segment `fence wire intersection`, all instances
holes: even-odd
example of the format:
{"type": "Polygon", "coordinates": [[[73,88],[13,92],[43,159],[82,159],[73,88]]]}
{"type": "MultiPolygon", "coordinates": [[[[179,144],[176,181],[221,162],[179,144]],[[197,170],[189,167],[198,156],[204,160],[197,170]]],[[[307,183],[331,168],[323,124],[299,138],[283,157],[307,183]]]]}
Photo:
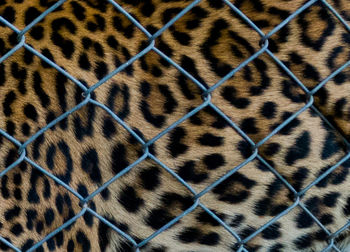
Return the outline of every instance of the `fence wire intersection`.
{"type": "MultiPolygon", "coordinates": [[[[313,104],[314,100],[313,95],[325,85],[330,80],[343,70],[350,65],[350,61],[347,62],[310,90],[294,75],[290,69],[269,50],[269,38],[281,29],[302,12],[317,2],[321,3],[326,9],[332,13],[349,33],[350,27],[334,8],[325,0],[311,0],[307,2],[267,34],[263,33],[247,16],[228,0],[222,0],[236,14],[261,37],[260,44],[261,48],[247,59],[240,64],[220,80],[209,88],[204,85],[155,46],[155,41],[161,34],[202,0],[195,0],[185,8],[154,34],[149,33],[145,28],[120,5],[113,0],[106,0],[123,14],[141,31],[148,37],[148,46],[93,85],[88,88],[62,68],[43,55],[25,42],[25,36],[27,32],[49,14],[68,0],[59,0],[35,19],[22,30],[20,30],[0,16],[0,22],[17,33],[17,45],[0,58],[0,64],[20,49],[24,48],[35,55],[69,79],[82,90],[83,101],[73,108],[62,114],[34,134],[26,141],[22,143],[0,128],[0,134],[18,147],[19,157],[16,161],[0,172],[0,178],[22,162],[26,162],[67,190],[81,201],[81,211],[62,225],[53,231],[26,251],[33,251],[40,247],[51,238],[69,226],[86,213],[90,213],[132,244],[135,251],[139,251],[143,246],[198,207],[202,208],[206,212],[234,237],[236,250],[240,252],[249,252],[245,244],[292,210],[298,206],[312,218],[315,222],[328,236],[328,246],[321,251],[325,252],[333,250],[340,251],[335,242],[336,238],[344,231],[350,227],[350,220],[342,227],[333,233],[324,226],[300,200],[307,191],[327,176],[343,163],[350,160],[350,143],[343,137],[343,141],[348,146],[348,153],[334,165],[299,192],[295,190],[291,184],[259,154],[258,148],[293,120],[307,109],[311,109],[325,121],[330,127],[334,129],[332,125],[313,104]],[[52,127],[73,113],[89,103],[99,107],[105,111],[137,140],[143,147],[144,151],[143,155],[85,198],[56,176],[42,168],[27,156],[26,147],[52,127]],[[112,111],[108,107],[92,98],[91,93],[100,86],[152,50],[164,59],[199,87],[202,91],[203,103],[172,124],[153,138],[146,142],[112,111]],[[138,243],[128,234],[100,215],[89,206],[89,201],[115,181],[145,159],[150,159],[154,161],[169,173],[189,190],[193,195],[193,203],[189,208],[148,237],[138,243]],[[232,169],[216,181],[200,192],[196,192],[193,188],[171,169],[149,151],[149,147],[166,134],[205,107],[210,107],[220,116],[246,141],[250,144],[252,151],[250,157],[232,169]],[[226,115],[211,101],[211,93],[244,67],[263,53],[268,54],[275,62],[305,93],[307,97],[307,101],[304,106],[292,115],[256,144],[226,115]],[[244,239],[212,211],[200,202],[200,198],[254,159],[260,160],[294,195],[294,203],[273,218],[244,239]]],[[[20,249],[4,238],[0,236],[0,241],[15,251],[21,252],[20,249]]]]}

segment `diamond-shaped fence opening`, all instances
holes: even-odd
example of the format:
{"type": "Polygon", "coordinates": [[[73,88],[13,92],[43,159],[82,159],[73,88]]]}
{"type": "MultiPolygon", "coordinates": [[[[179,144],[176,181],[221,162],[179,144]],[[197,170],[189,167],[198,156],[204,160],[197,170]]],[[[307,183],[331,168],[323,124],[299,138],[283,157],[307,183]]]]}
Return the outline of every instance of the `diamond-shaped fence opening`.
{"type": "MultiPolygon", "coordinates": [[[[207,87],[155,46],[155,40],[178,20],[202,1],[196,0],[191,3],[161,28],[153,34],[146,30],[139,22],[114,0],[107,0],[108,4],[113,5],[115,9],[127,17],[148,39],[148,44],[145,48],[95,83],[93,83],[88,87],[82,83],[61,67],[39,52],[32,46],[27,44],[25,40],[26,35],[31,29],[48,15],[67,1],[60,0],[38,16],[22,30],[18,29],[0,15],[0,22],[17,34],[17,44],[3,55],[0,56],[0,64],[12,56],[17,50],[24,48],[49,65],[74,83],[81,91],[83,98],[78,105],[60,115],[35,133],[26,141],[22,143],[0,128],[0,135],[17,146],[19,154],[17,160],[0,171],[0,178],[22,162],[26,162],[64,188],[70,193],[77,197],[81,204],[81,210],[73,217],[25,251],[34,251],[55,235],[73,223],[87,212],[101,221],[127,240],[134,246],[135,251],[140,251],[144,245],[170,227],[197,208],[201,208],[231,234],[237,251],[247,251],[246,243],[272,225],[295,208],[299,208],[312,218],[315,223],[328,235],[327,241],[328,245],[323,251],[340,251],[336,244],[335,239],[350,227],[350,220],[335,232],[331,232],[318,220],[301,200],[304,195],[308,193],[309,189],[316,185],[343,163],[350,160],[350,152],[323,173],[312,182],[300,191],[296,191],[290,183],[259,154],[259,147],[285,127],[302,113],[309,109],[314,111],[327,124],[334,129],[332,125],[314,105],[314,95],[333,78],[350,65],[350,60],[341,66],[310,91],[296,76],[269,48],[269,38],[280,30],[309,7],[318,2],[341,23],[346,31],[350,33],[350,27],[347,23],[326,0],[312,0],[308,1],[267,34],[263,33],[247,16],[228,0],[221,1],[227,6],[260,37],[260,49],[233,69],[219,81],[207,87]],[[26,147],[47,131],[76,111],[87,105],[91,104],[102,109],[107,113],[123,128],[143,146],[143,153],[137,160],[122,170],[85,198],[56,176],[41,167],[27,156],[26,147]],[[170,64],[199,87],[202,92],[203,102],[184,116],[173,123],[150,140],[145,141],[129,126],[109,108],[92,97],[92,92],[150,51],[154,52],[170,64]],[[151,159],[182,184],[193,196],[193,204],[179,215],[139,243],[128,234],[100,215],[89,206],[89,202],[111,184],[146,159],[151,159]],[[251,154],[246,160],[234,167],[223,176],[198,193],[183,179],[153,154],[149,151],[150,146],[183,122],[206,107],[210,107],[214,111],[224,120],[251,146],[251,154]],[[305,94],[307,100],[304,106],[271,131],[268,135],[256,143],[221,110],[212,101],[211,96],[212,92],[222,85],[239,71],[262,54],[268,55],[289,77],[305,94]],[[269,171],[294,195],[294,202],[281,212],[248,236],[243,238],[211,210],[201,202],[201,197],[206,194],[253,160],[257,160],[266,166],[269,171]]],[[[15,251],[22,251],[4,238],[0,236],[0,241],[15,251]]],[[[349,148],[349,143],[344,136],[343,140],[349,148]]]]}

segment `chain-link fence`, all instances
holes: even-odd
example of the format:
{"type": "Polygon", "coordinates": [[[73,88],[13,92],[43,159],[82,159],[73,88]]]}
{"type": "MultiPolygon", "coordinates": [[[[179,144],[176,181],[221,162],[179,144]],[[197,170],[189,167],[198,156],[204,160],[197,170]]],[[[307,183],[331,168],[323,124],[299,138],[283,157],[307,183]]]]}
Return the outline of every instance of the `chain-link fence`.
{"type": "MultiPolygon", "coordinates": [[[[26,251],[34,251],[55,235],[73,223],[86,213],[90,213],[129,241],[134,247],[135,251],[140,251],[145,244],[197,208],[201,208],[206,212],[231,234],[238,251],[249,251],[244,245],[293,209],[298,207],[307,213],[328,236],[328,246],[321,251],[341,251],[336,245],[335,240],[339,235],[350,227],[350,220],[335,232],[329,231],[311,212],[300,200],[310,189],[331,173],[340,165],[350,159],[350,152],[339,161],[311,183],[299,192],[270,165],[259,153],[259,147],[277,133],[299,115],[309,108],[318,114],[327,124],[331,125],[313,104],[314,100],[313,95],[329,81],[344,69],[350,65],[350,61],[347,62],[310,90],[292,73],[284,63],[273,54],[269,48],[269,38],[285,26],[298,15],[317,2],[321,3],[323,7],[335,16],[349,33],[350,27],[334,8],[326,0],[312,0],[307,2],[267,34],[263,33],[247,16],[228,0],[222,1],[248,25],[261,36],[260,45],[261,49],[231,71],[227,75],[208,89],[189,73],[167,56],[155,46],[155,39],[202,0],[196,0],[191,3],[153,35],[149,32],[134,18],[117,3],[112,0],[107,1],[124,15],[140,30],[148,37],[149,45],[144,49],[95,84],[88,88],[62,68],[26,43],[25,38],[26,34],[34,26],[61,5],[67,0],[60,0],[45,11],[22,30],[20,30],[0,15],[0,22],[14,31],[17,35],[18,44],[0,58],[0,64],[21,48],[24,48],[51,66],[82,89],[84,100],[75,107],[59,116],[33,135],[23,143],[19,141],[0,128],[0,134],[16,145],[20,154],[17,160],[0,172],[0,178],[22,162],[26,162],[59,184],[80,200],[81,204],[81,211],[62,225],[35,244],[26,251]],[[139,159],[120,172],[87,197],[82,196],[72,188],[57,177],[44,169],[26,156],[26,147],[36,139],[59,122],[89,103],[98,106],[106,111],[125,129],[142,144],[144,153],[139,159]],[[138,59],[151,51],[155,52],[196,84],[202,91],[203,103],[178,120],[152,139],[146,142],[123,121],[107,107],[92,98],[91,93],[100,86],[138,59]],[[88,206],[89,201],[115,181],[145,159],[152,159],[185,186],[193,195],[193,202],[192,206],[141,242],[137,242],[129,235],[121,230],[88,206]],[[200,192],[196,192],[193,188],[149,151],[149,147],[159,139],[187,119],[206,107],[210,107],[220,116],[242,137],[250,144],[253,151],[250,157],[200,192]],[[240,128],[211,101],[211,93],[244,67],[262,54],[268,54],[288,76],[303,89],[308,99],[305,105],[276,128],[267,136],[258,143],[253,142],[240,128]],[[254,159],[258,159],[294,194],[295,200],[293,204],[247,237],[243,239],[228,225],[200,201],[201,197],[254,159]]],[[[4,238],[0,236],[0,241],[15,251],[22,251],[4,238]]],[[[343,139],[349,147],[350,146],[346,139],[343,139]]]]}

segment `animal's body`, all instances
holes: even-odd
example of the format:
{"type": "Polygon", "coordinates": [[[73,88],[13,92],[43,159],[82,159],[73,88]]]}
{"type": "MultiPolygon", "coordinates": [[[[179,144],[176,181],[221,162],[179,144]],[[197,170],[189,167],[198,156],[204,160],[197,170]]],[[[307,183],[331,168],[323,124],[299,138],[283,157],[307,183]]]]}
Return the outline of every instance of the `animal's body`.
{"type": "MultiPolygon", "coordinates": [[[[86,86],[91,86],[149,45],[148,37],[108,2],[93,0],[79,1],[69,0],[28,31],[25,42],[61,67],[86,86]]],[[[26,146],[27,157],[66,183],[84,198],[143,155],[142,145],[100,107],[89,103],[73,113],[26,146]]],[[[296,192],[300,192],[345,156],[348,151],[340,135],[350,141],[350,71],[348,67],[326,83],[314,96],[313,106],[331,122],[333,129],[310,107],[258,148],[259,155],[291,184],[296,192]]],[[[90,97],[107,106],[145,141],[151,139],[189,112],[209,99],[197,85],[152,49],[94,91],[90,97]]],[[[212,86],[237,66],[259,50],[261,37],[223,2],[203,0],[155,39],[155,46],[200,82],[206,88],[212,86]]],[[[0,64],[0,128],[23,143],[57,117],[84,101],[81,88],[23,47],[0,64]]],[[[139,242],[188,209],[196,202],[191,192],[175,177],[153,160],[146,158],[88,202],[88,206],[139,242]]],[[[153,143],[148,150],[199,193],[252,155],[251,145],[209,106],[192,116],[153,143]]],[[[211,93],[211,102],[257,143],[311,100],[303,90],[264,52],[211,93]]],[[[81,211],[78,198],[24,161],[0,178],[0,235],[24,251],[81,211]]],[[[295,75],[310,90],[350,59],[350,34],[328,9],[317,2],[299,15],[269,39],[269,48],[295,75]]],[[[255,158],[201,197],[200,202],[213,212],[244,240],[270,220],[296,203],[296,195],[266,166],[255,158]]],[[[140,251],[237,251],[237,239],[199,206],[142,247],[140,251]]],[[[319,251],[327,247],[328,234],[298,205],[244,245],[248,251],[319,251]]],[[[350,160],[346,160],[322,180],[300,196],[300,200],[330,233],[334,233],[350,220],[350,160]]],[[[43,245],[40,251],[134,251],[123,237],[88,212],[68,228],[59,233],[43,245]]],[[[303,5],[304,1],[239,0],[232,2],[266,34],[303,5]]],[[[126,1],[117,1],[153,35],[192,1],[126,1]]],[[[0,15],[20,29],[25,27],[56,1],[36,1],[1,0],[0,15]]],[[[17,147],[4,137],[0,137],[0,170],[12,164],[19,156],[17,147]]],[[[16,33],[0,24],[0,56],[18,44],[16,33]]],[[[348,0],[329,1],[346,21],[350,22],[350,5],[348,0]]],[[[335,240],[337,247],[347,251],[349,233],[345,230],[335,240]]],[[[1,243],[1,252],[8,248],[1,243]]]]}

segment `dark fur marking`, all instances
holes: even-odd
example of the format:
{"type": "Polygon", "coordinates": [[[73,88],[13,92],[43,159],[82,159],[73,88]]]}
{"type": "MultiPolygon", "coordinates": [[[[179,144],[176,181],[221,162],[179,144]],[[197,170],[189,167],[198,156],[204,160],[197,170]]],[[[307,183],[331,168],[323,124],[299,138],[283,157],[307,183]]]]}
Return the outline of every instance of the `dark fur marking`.
{"type": "Polygon", "coordinates": [[[296,140],[294,145],[289,149],[287,154],[285,157],[285,162],[289,165],[293,165],[298,159],[302,159],[307,157],[309,155],[310,151],[310,145],[311,141],[310,137],[310,133],[306,131],[304,131],[296,140]]]}

